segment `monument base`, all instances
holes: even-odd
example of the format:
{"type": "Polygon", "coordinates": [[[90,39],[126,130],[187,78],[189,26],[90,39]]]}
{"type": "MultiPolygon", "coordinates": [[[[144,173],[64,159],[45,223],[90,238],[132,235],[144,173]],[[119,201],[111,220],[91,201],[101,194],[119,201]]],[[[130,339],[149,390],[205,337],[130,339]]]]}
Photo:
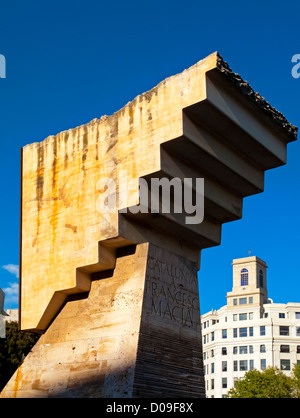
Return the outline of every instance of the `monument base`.
{"type": "Polygon", "coordinates": [[[65,397],[94,398],[171,397],[205,397],[198,284],[196,263],[151,244],[140,244],[123,250],[118,254],[115,270],[93,274],[90,292],[69,298],[48,329],[43,335],[1,393],[1,397],[65,397]]]}

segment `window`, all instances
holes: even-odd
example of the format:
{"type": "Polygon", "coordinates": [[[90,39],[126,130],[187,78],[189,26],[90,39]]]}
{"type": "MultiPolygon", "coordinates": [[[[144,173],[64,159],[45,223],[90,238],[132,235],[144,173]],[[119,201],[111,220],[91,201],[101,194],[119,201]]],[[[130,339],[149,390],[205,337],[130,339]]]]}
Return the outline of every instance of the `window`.
{"type": "Polygon", "coordinates": [[[260,329],[260,336],[265,336],[266,334],[265,326],[261,326],[260,329]]]}
{"type": "Polygon", "coordinates": [[[222,364],[222,372],[227,372],[227,361],[223,361],[222,364]]]}
{"type": "Polygon", "coordinates": [[[241,270],[241,286],[247,286],[248,284],[248,270],[244,268],[244,269],[241,270]]]}
{"type": "Polygon", "coordinates": [[[247,354],[248,352],[248,347],[246,346],[241,346],[239,350],[239,353],[242,354],[247,354]]]}
{"type": "Polygon", "coordinates": [[[235,314],[233,316],[233,321],[237,321],[238,320],[238,316],[239,315],[235,314]]]}
{"type": "Polygon", "coordinates": [[[240,298],[239,300],[239,304],[242,305],[248,304],[247,303],[247,298],[240,298]]]}
{"type": "Polygon", "coordinates": [[[254,350],[252,345],[250,345],[249,348],[249,353],[252,354],[254,353],[254,350]]]}
{"type": "Polygon", "coordinates": [[[249,330],[249,336],[252,337],[253,337],[253,327],[250,327],[249,330]]]}
{"type": "Polygon", "coordinates": [[[295,315],[296,319],[300,319],[300,312],[296,312],[295,315]]]}
{"type": "Polygon", "coordinates": [[[300,327],[296,327],[296,336],[299,337],[300,337],[300,327]]]}
{"type": "Polygon", "coordinates": [[[254,314],[253,313],[249,313],[249,320],[253,320],[254,316],[254,314]]]}
{"type": "Polygon", "coordinates": [[[233,305],[236,306],[237,306],[237,299],[234,299],[233,301],[233,305]]]}
{"type": "Polygon", "coordinates": [[[222,355],[227,355],[227,348],[226,347],[222,347],[222,355]]]}
{"type": "Polygon", "coordinates": [[[247,314],[245,313],[241,313],[243,314],[239,314],[239,319],[240,321],[247,320],[247,314]]]}
{"type": "Polygon", "coordinates": [[[248,369],[248,361],[246,360],[241,360],[240,363],[240,371],[247,371],[248,369]]]}
{"type": "Polygon", "coordinates": [[[266,353],[266,346],[264,345],[260,345],[260,353],[266,353]]]}
{"type": "Polygon", "coordinates": [[[300,354],[300,346],[297,346],[297,354],[300,354]]]}
{"type": "Polygon", "coordinates": [[[222,388],[225,389],[227,388],[227,378],[222,378],[222,388]]]}
{"type": "Polygon", "coordinates": [[[240,338],[248,337],[247,336],[248,334],[247,329],[248,328],[240,328],[239,330],[239,334],[240,338]]]}
{"type": "Polygon", "coordinates": [[[211,358],[215,357],[214,356],[214,350],[211,350],[211,358]]]}
{"type": "Polygon", "coordinates": [[[234,361],[234,371],[237,372],[238,370],[238,361],[234,361]]]}
{"type": "MultiPolygon", "coordinates": [[[[238,354],[238,347],[233,347],[233,354],[236,355],[238,354]]],[[[299,345],[299,347],[300,347],[300,346],[299,345]]]]}
{"type": "Polygon", "coordinates": [[[249,297],[249,304],[253,304],[253,297],[249,297]]]}
{"type": "Polygon", "coordinates": [[[250,363],[249,368],[250,370],[254,370],[254,360],[250,360],[249,363],[250,363]]]}
{"type": "Polygon", "coordinates": [[[280,326],[280,336],[289,336],[289,327],[287,326],[280,326]]]}
{"type": "Polygon", "coordinates": [[[222,332],[222,339],[227,339],[227,329],[223,329],[222,332]]]}
{"type": "Polygon", "coordinates": [[[285,313],[279,313],[279,318],[281,319],[285,319],[285,313]]]}
{"type": "Polygon", "coordinates": [[[211,334],[211,341],[214,341],[215,337],[215,333],[213,331],[211,334]]]}
{"type": "Polygon", "coordinates": [[[259,287],[263,288],[262,287],[264,286],[263,279],[264,277],[263,272],[261,269],[259,272],[259,287]]]}
{"type": "Polygon", "coordinates": [[[214,379],[211,379],[211,389],[214,390],[214,379]]]}
{"type": "Polygon", "coordinates": [[[290,361],[290,360],[281,359],[280,363],[281,367],[281,370],[289,371],[291,370],[290,361]]]}
{"type": "Polygon", "coordinates": [[[211,372],[213,375],[214,372],[215,367],[214,369],[214,363],[211,363],[211,372]]]}
{"type": "Polygon", "coordinates": [[[280,348],[280,352],[283,353],[290,353],[290,346],[288,345],[281,345],[280,348]]]}
{"type": "Polygon", "coordinates": [[[238,329],[236,328],[232,331],[234,331],[234,338],[237,338],[238,334],[238,329]]]}
{"type": "Polygon", "coordinates": [[[261,359],[261,370],[265,370],[266,368],[266,359],[261,359]]]}

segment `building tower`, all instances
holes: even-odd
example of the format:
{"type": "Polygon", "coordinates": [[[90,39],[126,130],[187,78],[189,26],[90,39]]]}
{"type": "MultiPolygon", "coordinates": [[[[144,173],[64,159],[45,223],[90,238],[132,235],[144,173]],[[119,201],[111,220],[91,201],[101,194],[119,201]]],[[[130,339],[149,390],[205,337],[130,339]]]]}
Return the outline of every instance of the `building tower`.
{"type": "Polygon", "coordinates": [[[264,261],[255,256],[243,258],[233,260],[232,267],[233,265],[233,287],[232,292],[227,292],[227,306],[232,308],[236,307],[237,309],[241,305],[252,305],[256,307],[262,307],[262,305],[268,303],[267,278],[267,266],[264,261]]]}

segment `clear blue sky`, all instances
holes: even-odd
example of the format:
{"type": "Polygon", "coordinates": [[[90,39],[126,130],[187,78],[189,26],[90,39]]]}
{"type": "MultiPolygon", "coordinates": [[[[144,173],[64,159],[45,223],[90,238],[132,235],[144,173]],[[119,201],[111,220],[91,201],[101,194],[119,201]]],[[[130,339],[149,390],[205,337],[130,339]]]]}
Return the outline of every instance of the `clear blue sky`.
{"type": "MultiPolygon", "coordinates": [[[[88,122],[94,118],[115,112],[136,96],[150,89],[167,77],[182,71],[216,50],[228,61],[231,67],[245,79],[292,123],[300,127],[300,80],[292,77],[292,56],[300,53],[300,0],[282,2],[271,0],[234,1],[170,0],[135,1],[67,0],[20,0],[8,1],[0,0],[0,53],[7,58],[7,79],[0,79],[0,171],[1,193],[0,218],[1,225],[0,286],[6,290],[6,308],[17,307],[16,294],[18,281],[15,267],[19,262],[19,164],[20,148],[28,143],[42,140],[50,135],[88,122]]],[[[217,309],[226,303],[225,294],[231,290],[231,259],[248,256],[249,250],[269,264],[268,275],[269,295],[277,302],[300,301],[299,244],[300,225],[299,216],[300,196],[299,189],[300,171],[299,167],[300,141],[289,145],[287,166],[266,173],[265,193],[245,199],[243,220],[225,225],[223,229],[222,246],[202,251],[200,278],[200,297],[202,314],[212,308],[217,309]]]]}

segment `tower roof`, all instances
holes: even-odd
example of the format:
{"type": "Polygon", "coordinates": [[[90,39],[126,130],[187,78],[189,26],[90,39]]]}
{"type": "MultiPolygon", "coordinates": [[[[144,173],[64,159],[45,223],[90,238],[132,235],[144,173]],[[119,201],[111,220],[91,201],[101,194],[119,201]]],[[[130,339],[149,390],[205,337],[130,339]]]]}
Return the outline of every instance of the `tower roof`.
{"type": "Polygon", "coordinates": [[[267,267],[267,266],[266,262],[259,258],[260,257],[255,256],[251,256],[249,257],[234,259],[233,260],[232,265],[248,263],[252,262],[256,262],[261,264],[267,267]]]}

